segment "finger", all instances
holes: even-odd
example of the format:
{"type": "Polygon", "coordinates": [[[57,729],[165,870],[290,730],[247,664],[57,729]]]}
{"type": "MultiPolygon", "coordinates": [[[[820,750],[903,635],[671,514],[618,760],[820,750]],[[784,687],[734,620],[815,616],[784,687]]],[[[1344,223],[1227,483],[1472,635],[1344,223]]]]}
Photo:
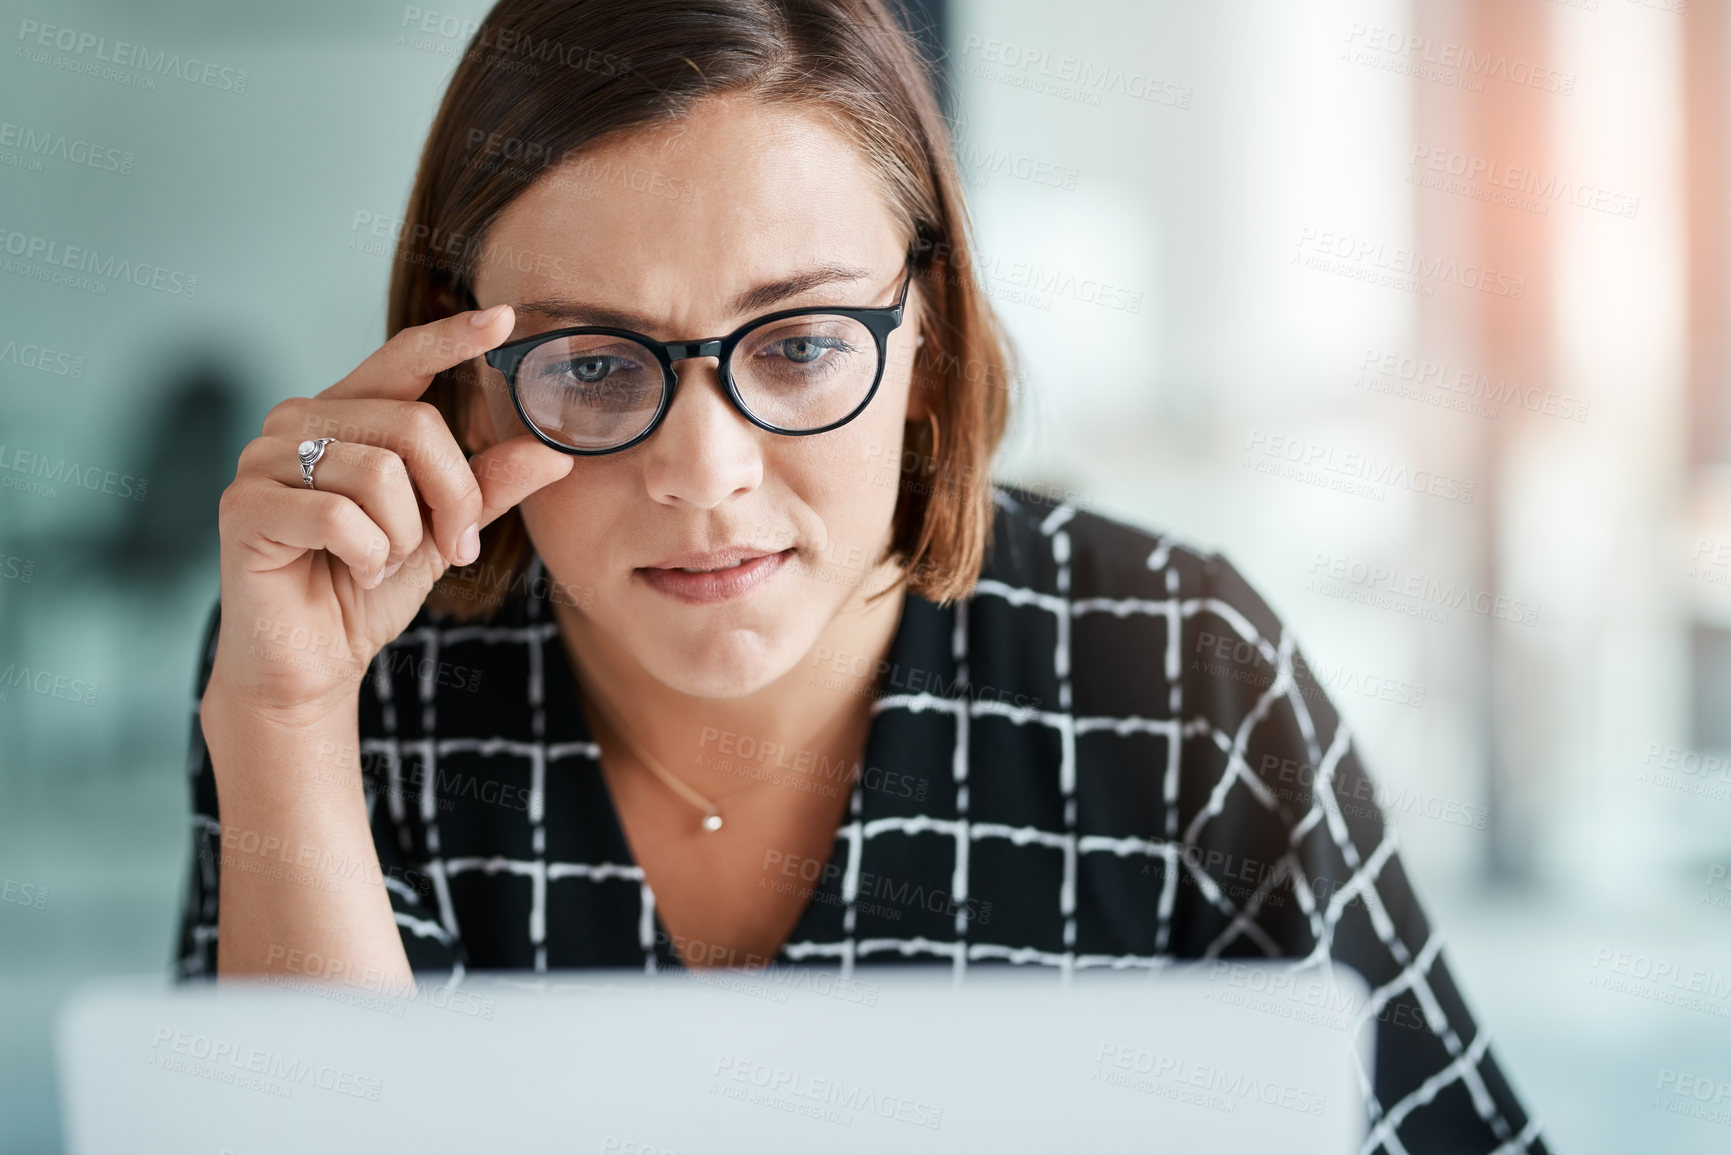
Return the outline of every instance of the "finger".
{"type": "MultiPolygon", "coordinates": [[[[390,450],[359,443],[337,442],[327,446],[315,467],[315,490],[343,495],[356,503],[389,538],[389,553],[386,563],[387,573],[419,547],[424,531],[421,509],[404,460],[390,450]]],[[[294,488],[306,488],[297,454],[297,444],[278,437],[258,437],[241,454],[240,469],[294,488]]]]}
{"type": "Polygon", "coordinates": [[[341,443],[363,443],[392,451],[405,462],[416,490],[431,512],[435,538],[447,564],[465,564],[474,559],[460,557],[460,544],[467,529],[477,523],[482,507],[481,493],[465,456],[439,410],[424,402],[374,398],[326,399],[321,395],[319,399],[291,398],[272,409],[263,426],[266,434],[293,440],[329,436],[341,443]]]}
{"type": "Polygon", "coordinates": [[[514,314],[509,305],[499,305],[486,310],[465,311],[427,324],[403,329],[389,339],[341,381],[318,394],[320,398],[378,397],[409,401],[421,397],[435,375],[482,354],[504,342],[514,326],[514,314]]]}
{"type": "Polygon", "coordinates": [[[483,505],[479,526],[486,526],[533,493],[570,475],[576,456],[554,450],[531,435],[523,435],[502,441],[472,458],[469,464],[481,490],[483,505]]]}
{"type": "Polygon", "coordinates": [[[389,538],[354,501],[340,494],[287,487],[262,479],[233,484],[223,495],[223,518],[240,532],[231,534],[225,524],[224,538],[240,542],[255,561],[248,568],[265,571],[282,568],[309,550],[325,550],[345,564],[359,585],[370,590],[381,582],[389,552],[389,538]]]}

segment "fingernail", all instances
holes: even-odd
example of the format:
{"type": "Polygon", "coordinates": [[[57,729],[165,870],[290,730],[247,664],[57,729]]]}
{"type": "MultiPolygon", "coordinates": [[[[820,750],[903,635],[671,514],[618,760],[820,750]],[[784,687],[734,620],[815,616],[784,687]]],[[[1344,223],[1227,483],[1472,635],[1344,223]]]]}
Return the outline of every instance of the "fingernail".
{"type": "Polygon", "coordinates": [[[457,552],[457,559],[461,565],[467,565],[473,562],[478,556],[480,552],[480,540],[478,524],[472,524],[464,532],[458,543],[457,552]]]}
{"type": "Polygon", "coordinates": [[[390,579],[401,569],[404,563],[402,560],[387,567],[383,572],[381,581],[390,579]]]}
{"type": "Polygon", "coordinates": [[[483,328],[497,320],[507,306],[502,304],[471,315],[470,322],[474,327],[483,328]]]}

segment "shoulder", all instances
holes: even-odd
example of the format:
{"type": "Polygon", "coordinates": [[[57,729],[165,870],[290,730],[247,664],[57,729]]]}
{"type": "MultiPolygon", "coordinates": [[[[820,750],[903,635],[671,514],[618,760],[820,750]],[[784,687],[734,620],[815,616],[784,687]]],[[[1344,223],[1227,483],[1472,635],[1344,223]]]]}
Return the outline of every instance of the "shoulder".
{"type": "Polygon", "coordinates": [[[1234,621],[1242,631],[1273,639],[1281,632],[1280,621],[1262,597],[1223,555],[1158,528],[1139,526],[1068,503],[1051,502],[1016,486],[1000,485],[994,489],[995,512],[993,534],[980,580],[985,593],[1017,588],[1069,600],[1072,615],[1103,612],[1125,616],[1138,610],[1156,609],[1183,617],[1210,616],[1234,621]]]}
{"type": "Polygon", "coordinates": [[[1273,687],[1280,668],[1290,668],[1290,641],[1269,605],[1224,557],[1176,536],[1063,503],[1053,503],[1012,485],[996,487],[993,535],[977,586],[965,603],[971,676],[977,681],[1011,688],[1081,717],[1127,720],[1125,725],[1165,725],[1209,702],[1223,718],[1253,707],[1256,690],[1273,687]],[[1223,649],[1243,678],[1207,676],[1221,664],[1211,656],[1223,649]]]}

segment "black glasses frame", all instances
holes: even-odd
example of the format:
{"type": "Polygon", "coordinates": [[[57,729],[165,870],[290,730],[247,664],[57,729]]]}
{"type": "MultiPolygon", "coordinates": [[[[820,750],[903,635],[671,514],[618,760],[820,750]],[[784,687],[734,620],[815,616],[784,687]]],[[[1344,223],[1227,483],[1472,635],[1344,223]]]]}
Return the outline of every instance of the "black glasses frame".
{"type": "Polygon", "coordinates": [[[902,324],[907,293],[914,275],[915,261],[910,257],[896,304],[882,307],[811,306],[780,310],[753,319],[723,337],[665,343],[631,330],[600,326],[569,327],[538,334],[491,349],[485,355],[486,362],[504,375],[515,410],[527,428],[544,444],[571,455],[598,456],[620,452],[643,441],[656,431],[671,408],[680,380],[672,365],[681,359],[718,357],[718,376],[733,407],[752,424],[767,431],[788,436],[807,436],[826,432],[851,422],[869,405],[879,387],[887,365],[887,336],[902,324]],[[659,407],[643,431],[620,445],[603,449],[580,449],[555,441],[543,432],[528,415],[519,397],[516,378],[520,364],[535,347],[553,340],[576,335],[603,335],[628,339],[650,350],[662,368],[663,386],[659,407]],[[872,385],[859,405],[845,416],[820,428],[793,430],[766,423],[748,408],[731,373],[731,355],[743,337],[760,326],[788,318],[809,315],[841,316],[859,321],[874,336],[879,361],[872,385]]]}

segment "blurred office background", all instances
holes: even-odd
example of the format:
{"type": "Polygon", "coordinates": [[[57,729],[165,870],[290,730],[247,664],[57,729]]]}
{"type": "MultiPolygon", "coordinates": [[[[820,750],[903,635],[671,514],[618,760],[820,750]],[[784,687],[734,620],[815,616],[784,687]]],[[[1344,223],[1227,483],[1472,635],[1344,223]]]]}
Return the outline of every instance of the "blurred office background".
{"type": "MultiPolygon", "coordinates": [[[[1517,1086],[1561,1151],[1724,1151],[1726,1127],[1666,1109],[1664,1071],[1731,1083],[1731,888],[1731,585],[1731,14],[1701,0],[1230,0],[1224,2],[933,0],[911,15],[940,55],[986,281],[1025,357],[1019,415],[998,472],[1225,553],[1283,614],[1354,730],[1399,825],[1408,867],[1517,1086]],[[1594,985],[1617,955],[1710,973],[1704,1011],[1594,985]]],[[[0,1152],[59,1149],[50,1034],[57,1004],[76,983],[101,973],[166,972],[188,853],[186,759],[197,631],[217,589],[215,503],[239,451],[274,400],[323,389],[380,343],[390,256],[369,225],[400,217],[426,126],[481,2],[291,4],[7,0],[0,91],[0,729],[0,1120],[0,1152]],[[35,41],[41,25],[209,61],[209,83],[157,76],[35,41]],[[142,280],[55,277],[69,245],[161,271],[142,280]]]]}

